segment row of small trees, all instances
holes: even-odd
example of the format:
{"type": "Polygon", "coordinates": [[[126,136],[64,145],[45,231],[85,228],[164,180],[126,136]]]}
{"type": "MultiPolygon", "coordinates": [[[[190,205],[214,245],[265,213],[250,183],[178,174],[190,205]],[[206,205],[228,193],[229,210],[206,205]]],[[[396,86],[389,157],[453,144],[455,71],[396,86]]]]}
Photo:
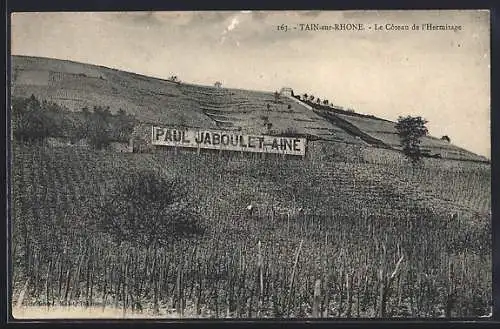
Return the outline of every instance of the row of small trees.
{"type": "Polygon", "coordinates": [[[312,94],[309,94],[305,93],[301,95],[296,95],[296,96],[298,99],[302,99],[303,101],[314,102],[317,104],[321,104],[327,106],[333,106],[333,103],[332,103],[327,99],[320,100],[322,99],[318,97],[316,97],[312,94]]]}
{"type": "MultiPolygon", "coordinates": [[[[418,163],[422,159],[423,153],[420,147],[421,139],[429,133],[426,124],[429,122],[420,116],[412,117],[414,116],[405,116],[407,117],[400,116],[395,126],[399,136],[402,150],[406,157],[414,163],[418,163]]],[[[317,98],[311,94],[303,93],[302,98],[298,94],[297,98],[310,103],[316,102],[316,104],[321,104],[325,106],[332,105],[327,98],[322,101],[319,97],[317,98]]]]}
{"type": "Polygon", "coordinates": [[[68,139],[72,144],[82,139],[86,139],[90,145],[98,149],[102,149],[114,141],[118,141],[127,142],[137,121],[133,115],[127,114],[124,110],[120,109],[116,114],[112,114],[109,107],[94,106],[92,111],[87,108],[73,112],[53,102],[49,102],[45,100],[40,101],[33,95],[28,98],[12,98],[12,131],[14,139],[26,142],[42,141],[49,137],[61,138],[68,139]]]}

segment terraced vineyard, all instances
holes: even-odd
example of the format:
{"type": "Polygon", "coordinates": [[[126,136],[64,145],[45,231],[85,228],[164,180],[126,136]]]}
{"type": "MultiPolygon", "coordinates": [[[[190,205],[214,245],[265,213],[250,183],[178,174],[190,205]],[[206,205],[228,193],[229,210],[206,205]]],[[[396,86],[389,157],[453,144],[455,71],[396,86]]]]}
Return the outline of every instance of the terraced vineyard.
{"type": "Polygon", "coordinates": [[[385,158],[372,156],[369,149],[356,146],[314,142],[311,149],[313,154],[308,160],[231,156],[157,153],[147,154],[110,153],[69,147],[55,148],[14,144],[12,173],[14,301],[30,305],[77,305],[121,308],[126,311],[150,308],[155,314],[197,317],[291,317],[448,316],[477,316],[489,313],[491,290],[490,170],[488,164],[427,159],[423,167],[412,169],[394,151],[385,158]],[[161,247],[143,246],[130,243],[116,244],[102,228],[99,212],[103,196],[117,194],[116,185],[121,173],[133,175],[144,169],[151,169],[166,177],[178,176],[187,182],[190,198],[198,204],[200,219],[209,227],[204,235],[197,238],[180,240],[161,247]],[[249,213],[246,207],[251,204],[256,211],[249,213]],[[390,277],[397,267],[397,276],[390,277]]]}
{"type": "MultiPolygon", "coordinates": [[[[395,122],[366,115],[352,113],[333,107],[328,107],[308,101],[306,103],[314,108],[316,112],[327,118],[328,121],[333,121],[342,126],[347,126],[350,131],[369,141],[373,145],[379,145],[400,150],[400,140],[397,132],[395,128],[395,122]]],[[[480,156],[435,137],[431,136],[424,136],[421,141],[421,148],[435,154],[440,154],[442,158],[459,160],[486,161],[484,157],[480,156]]]]}
{"type": "Polygon", "coordinates": [[[273,93],[268,93],[234,89],[225,89],[184,84],[178,87],[186,97],[196,102],[203,113],[212,119],[218,127],[225,129],[239,129],[243,131],[263,134],[267,132],[265,122],[270,122],[275,133],[295,133],[313,135],[327,140],[346,141],[352,144],[360,144],[361,142],[338,127],[324,120],[319,116],[286,97],[275,99],[273,93]]]}
{"type": "MultiPolygon", "coordinates": [[[[306,101],[306,104],[286,96],[275,98],[272,92],[256,91],[214,87],[175,82],[93,65],[53,59],[24,56],[12,56],[12,97],[29,97],[33,95],[40,99],[54,102],[67,108],[71,111],[80,111],[83,107],[91,108],[97,104],[109,108],[114,113],[121,109],[136,116],[138,122],[159,125],[175,125],[205,128],[235,129],[256,134],[264,133],[289,134],[306,134],[318,139],[358,145],[374,145],[390,148],[399,148],[399,142],[393,122],[374,117],[358,115],[306,101]],[[321,115],[322,111],[329,114],[330,118],[321,115]]],[[[487,161],[484,157],[476,155],[454,145],[427,135],[423,140],[423,147],[445,158],[479,161],[487,161]]]]}

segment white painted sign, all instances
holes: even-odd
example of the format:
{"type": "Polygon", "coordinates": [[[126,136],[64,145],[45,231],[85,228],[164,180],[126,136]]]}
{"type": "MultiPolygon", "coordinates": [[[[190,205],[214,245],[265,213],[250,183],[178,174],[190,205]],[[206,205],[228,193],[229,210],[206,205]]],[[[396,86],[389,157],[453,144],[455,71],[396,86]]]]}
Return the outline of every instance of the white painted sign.
{"type": "Polygon", "coordinates": [[[224,150],[246,152],[267,153],[297,155],[305,155],[306,138],[282,137],[262,135],[249,135],[226,131],[208,130],[202,129],[198,130],[185,128],[184,129],[159,127],[152,126],[152,145],[158,145],[180,147],[224,150]]]}

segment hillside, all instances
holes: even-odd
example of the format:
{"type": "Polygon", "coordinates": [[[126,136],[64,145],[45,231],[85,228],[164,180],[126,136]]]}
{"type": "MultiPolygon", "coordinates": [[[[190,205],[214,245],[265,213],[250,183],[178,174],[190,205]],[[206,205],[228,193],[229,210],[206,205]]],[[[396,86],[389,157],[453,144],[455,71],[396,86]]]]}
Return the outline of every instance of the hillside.
{"type": "MultiPolygon", "coordinates": [[[[177,83],[101,67],[51,59],[13,56],[12,96],[35,96],[42,100],[51,100],[76,113],[84,107],[109,106],[114,114],[121,108],[137,116],[133,133],[150,135],[150,125],[157,124],[240,130],[246,132],[265,133],[264,122],[271,121],[273,134],[306,134],[309,138],[307,157],[288,157],[252,153],[199,151],[167,148],[149,152],[116,152],[83,144],[51,144],[44,140],[12,139],[12,275],[13,299],[21,315],[28,308],[106,309],[111,313],[141,312],[159,317],[222,318],[476,317],[489,313],[491,295],[491,170],[489,162],[424,158],[420,166],[411,166],[401,152],[397,153],[393,123],[374,117],[308,104],[288,96],[275,97],[272,93],[177,83]]],[[[423,144],[433,152],[441,148],[445,157],[477,161],[481,157],[428,137],[423,144]]],[[[68,112],[55,112],[55,118],[68,112]]]]}
{"type": "Polygon", "coordinates": [[[322,311],[325,317],[365,317],[384,316],[379,309],[380,271],[391,273],[398,258],[405,255],[400,275],[387,299],[386,314],[391,317],[477,316],[488,312],[488,304],[491,299],[490,208],[491,199],[489,166],[482,163],[427,159],[425,167],[412,169],[391,152],[381,161],[380,153],[370,160],[373,149],[348,146],[334,149],[332,143],[314,142],[318,157],[312,161],[230,157],[204,154],[201,161],[195,154],[151,153],[146,154],[103,152],[77,148],[55,148],[14,144],[13,152],[14,292],[18,297],[29,277],[29,287],[24,298],[27,305],[52,305],[96,306],[110,309],[127,308],[126,293],[130,292],[129,308],[139,301],[145,309],[164,316],[213,317],[310,317],[314,282],[321,279],[322,311]],[[148,169],[158,170],[164,177],[179,176],[186,182],[188,197],[195,202],[201,220],[208,228],[205,235],[194,240],[180,241],[155,249],[130,242],[114,243],[112,233],[100,229],[102,201],[116,193],[121,174],[132,175],[148,169]],[[295,283],[292,300],[289,285],[292,276],[295,283]],[[301,254],[295,267],[293,260],[298,249],[301,254]],[[255,213],[246,212],[248,204],[255,207],[255,213]],[[255,279],[260,270],[263,286],[255,279]],[[453,212],[459,215],[454,221],[449,217],[453,212]]]}
{"type": "MultiPolygon", "coordinates": [[[[314,108],[314,111],[328,120],[333,121],[365,139],[370,141],[371,144],[387,148],[391,148],[401,150],[399,137],[395,128],[395,122],[371,116],[348,112],[334,107],[330,107],[307,101],[306,103],[314,108]]],[[[488,161],[485,157],[477,155],[462,148],[456,146],[448,142],[432,136],[424,136],[421,141],[421,146],[423,150],[427,150],[431,154],[438,154],[443,158],[461,160],[488,161]]]]}
{"type": "Polygon", "coordinates": [[[338,127],[326,121],[319,116],[293,101],[282,97],[278,102],[274,98],[273,93],[201,86],[184,83],[177,83],[107,68],[61,60],[20,56],[12,56],[12,95],[27,97],[33,94],[39,98],[53,101],[72,110],[79,110],[84,107],[91,108],[95,105],[109,106],[113,113],[121,108],[136,116],[141,122],[171,125],[183,125],[193,127],[236,129],[240,127],[243,132],[261,133],[265,131],[263,116],[268,117],[268,121],[272,123],[272,129],[278,133],[283,133],[290,129],[297,133],[313,135],[326,139],[356,144],[360,142],[338,127]]]}
{"type": "MultiPolygon", "coordinates": [[[[265,121],[272,123],[271,132],[278,134],[290,133],[308,135],[314,138],[356,145],[369,145],[377,147],[399,149],[399,142],[393,122],[370,116],[364,116],[312,103],[305,103],[283,96],[276,100],[272,92],[265,92],[211,87],[169,81],[103,67],[63,60],[22,56],[12,56],[12,95],[26,97],[33,94],[39,98],[53,101],[72,110],[80,110],[84,107],[91,108],[96,105],[109,106],[113,113],[121,109],[136,115],[137,119],[144,123],[227,129],[228,130],[238,129],[244,132],[259,133],[266,132],[265,121]]],[[[436,138],[430,136],[424,138],[422,146],[432,154],[438,154],[444,158],[479,161],[487,161],[484,157],[477,155],[436,138]]]]}

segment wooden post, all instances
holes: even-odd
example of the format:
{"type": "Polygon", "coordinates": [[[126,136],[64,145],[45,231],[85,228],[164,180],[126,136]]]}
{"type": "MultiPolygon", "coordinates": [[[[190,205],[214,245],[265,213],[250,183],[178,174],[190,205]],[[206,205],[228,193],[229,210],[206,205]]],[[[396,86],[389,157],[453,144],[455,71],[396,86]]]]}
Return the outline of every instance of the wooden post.
{"type": "Polygon", "coordinates": [[[203,270],[201,266],[201,263],[199,263],[198,268],[197,278],[198,282],[198,287],[196,299],[196,315],[201,315],[202,294],[203,292],[203,270]]]}
{"type": "Polygon", "coordinates": [[[263,258],[262,253],[261,242],[259,239],[258,244],[258,258],[257,262],[259,274],[260,291],[259,298],[259,315],[262,310],[264,294],[264,290],[263,271],[263,258]]]}
{"type": "Polygon", "coordinates": [[[90,279],[90,290],[89,303],[89,307],[93,307],[93,294],[94,290],[93,287],[94,283],[95,267],[94,258],[93,256],[91,264],[90,279]]]}
{"type": "Polygon", "coordinates": [[[290,214],[291,213],[287,212],[287,235],[289,235],[290,223],[290,214]]]}
{"type": "Polygon", "coordinates": [[[50,285],[50,275],[52,268],[52,259],[51,259],[48,266],[45,285],[46,300],[47,308],[50,306],[49,291],[51,286],[50,285]]]}
{"type": "Polygon", "coordinates": [[[59,282],[58,289],[58,294],[59,304],[61,304],[62,298],[62,294],[63,276],[63,258],[61,255],[60,259],[59,268],[59,275],[58,284],[59,282]]]}
{"type": "Polygon", "coordinates": [[[301,240],[295,256],[294,266],[293,266],[290,280],[289,291],[288,297],[286,305],[287,309],[287,316],[291,315],[290,314],[290,311],[292,299],[293,291],[293,286],[295,275],[295,274],[300,253],[303,244],[303,240],[301,240]]]}
{"type": "Polygon", "coordinates": [[[107,269],[108,257],[106,257],[104,261],[104,265],[103,267],[104,273],[103,277],[104,279],[104,284],[102,298],[103,299],[102,306],[102,311],[104,311],[106,305],[107,297],[107,288],[108,280],[108,273],[107,269]]]}
{"type": "Polygon", "coordinates": [[[154,281],[153,285],[154,289],[153,302],[153,314],[158,315],[159,313],[159,281],[156,277],[156,273],[154,273],[154,281]]]}
{"type": "Polygon", "coordinates": [[[129,259],[128,255],[127,255],[124,266],[124,270],[123,289],[123,317],[125,317],[127,309],[128,299],[128,286],[129,282],[128,278],[128,274],[129,264],[128,266],[129,259]]]}
{"type": "Polygon", "coordinates": [[[180,317],[182,317],[182,301],[181,292],[182,294],[181,287],[181,266],[179,263],[178,267],[176,283],[176,304],[175,306],[176,310],[180,317]]]}
{"type": "Polygon", "coordinates": [[[21,291],[17,300],[17,307],[20,308],[22,306],[26,293],[28,289],[29,283],[29,276],[25,283],[22,290],[21,291]]]}
{"type": "Polygon", "coordinates": [[[330,300],[329,296],[328,279],[328,274],[325,273],[324,281],[323,285],[324,285],[325,296],[324,297],[324,305],[323,310],[324,308],[323,317],[327,318],[329,315],[329,308],[330,300]]]}
{"type": "Polygon", "coordinates": [[[352,309],[352,274],[348,273],[346,275],[346,280],[347,300],[347,304],[346,317],[351,317],[352,309]]]}
{"type": "MultiPolygon", "coordinates": [[[[379,296],[380,301],[379,306],[379,316],[383,318],[386,316],[386,306],[388,298],[390,294],[390,290],[391,286],[395,278],[399,273],[401,264],[404,258],[404,253],[397,263],[394,270],[390,276],[387,276],[384,269],[380,269],[379,272],[380,287],[379,296]]],[[[385,253],[385,245],[384,247],[384,255],[385,253]]]]}
{"type": "Polygon", "coordinates": [[[131,152],[131,154],[134,150],[133,139],[132,137],[129,139],[128,152],[131,152]]]}
{"type": "Polygon", "coordinates": [[[315,318],[319,318],[321,313],[320,310],[320,304],[321,284],[321,280],[319,279],[317,279],[315,283],[314,289],[313,306],[313,311],[312,309],[313,317],[315,318]]]}
{"type": "Polygon", "coordinates": [[[356,317],[359,318],[360,316],[360,301],[361,275],[359,274],[358,273],[356,277],[357,279],[356,300],[356,317]]]}
{"type": "Polygon", "coordinates": [[[304,154],[303,156],[302,154],[302,159],[303,161],[306,160],[306,155],[308,152],[308,140],[306,139],[304,147],[305,147],[304,154]]]}
{"type": "Polygon", "coordinates": [[[385,273],[383,269],[380,269],[378,273],[379,285],[379,298],[378,313],[379,317],[384,318],[385,316],[386,299],[387,295],[386,292],[387,292],[386,287],[387,283],[386,282],[385,273]]]}
{"type": "Polygon", "coordinates": [[[66,275],[66,284],[65,289],[64,302],[65,304],[63,305],[67,305],[68,301],[68,296],[70,288],[71,270],[71,268],[68,268],[66,275]]]}

